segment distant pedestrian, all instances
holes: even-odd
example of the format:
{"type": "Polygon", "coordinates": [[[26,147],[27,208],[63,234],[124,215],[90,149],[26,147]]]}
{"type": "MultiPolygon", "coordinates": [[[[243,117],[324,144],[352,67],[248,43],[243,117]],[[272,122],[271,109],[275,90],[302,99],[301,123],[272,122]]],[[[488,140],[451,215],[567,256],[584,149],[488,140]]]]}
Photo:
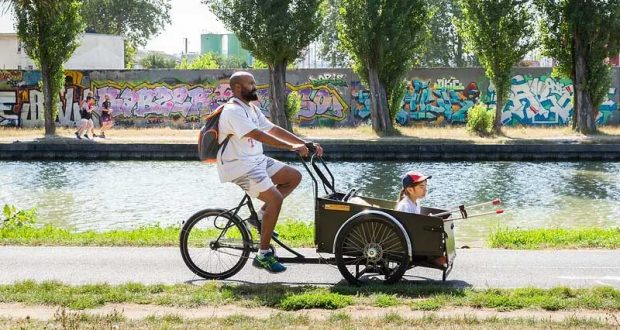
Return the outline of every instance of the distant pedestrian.
{"type": "Polygon", "coordinates": [[[110,100],[109,95],[105,95],[104,100],[102,104],[101,115],[100,119],[101,121],[101,132],[99,136],[99,137],[104,138],[106,138],[105,131],[113,126],[112,113],[111,103],[110,100]]]}
{"type": "Polygon", "coordinates": [[[92,120],[92,113],[95,108],[94,104],[94,100],[90,92],[85,101],[82,104],[80,112],[81,117],[80,123],[78,127],[78,131],[75,132],[76,138],[81,139],[84,133],[83,137],[90,139],[87,134],[90,129],[93,139],[96,135],[94,133],[94,124],[92,120]]]}

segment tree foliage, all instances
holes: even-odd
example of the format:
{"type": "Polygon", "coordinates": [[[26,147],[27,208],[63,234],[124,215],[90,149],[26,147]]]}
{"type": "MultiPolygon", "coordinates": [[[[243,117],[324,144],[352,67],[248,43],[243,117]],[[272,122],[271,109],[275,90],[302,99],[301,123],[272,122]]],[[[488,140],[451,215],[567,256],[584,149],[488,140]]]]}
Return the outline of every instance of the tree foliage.
{"type": "Polygon", "coordinates": [[[149,39],[157,35],[165,26],[171,22],[169,13],[171,8],[170,0],[82,0],[83,4],[81,13],[86,23],[88,32],[92,32],[106,34],[121,35],[126,38],[125,47],[125,59],[126,67],[130,68],[137,48],[145,46],[149,39]]]}
{"type": "Polygon", "coordinates": [[[239,57],[231,56],[225,56],[211,52],[207,52],[209,53],[202,54],[197,58],[188,62],[184,57],[181,61],[176,67],[178,69],[245,69],[249,67],[247,61],[239,57]]]}
{"type": "Polygon", "coordinates": [[[609,66],[606,62],[606,58],[620,53],[620,0],[589,1],[577,0],[536,0],[536,4],[543,16],[540,22],[542,41],[545,55],[553,57],[558,63],[556,73],[572,78],[575,88],[574,99],[573,128],[583,133],[590,133],[596,129],[595,122],[599,107],[607,94],[611,81],[611,74],[609,66]]]}
{"type": "Polygon", "coordinates": [[[458,67],[473,66],[476,62],[474,57],[465,51],[464,41],[457,31],[455,23],[462,20],[462,12],[457,0],[439,0],[431,2],[430,7],[433,14],[429,24],[429,28],[431,37],[428,40],[427,49],[421,62],[421,66],[428,67],[458,67]]]}
{"type": "Polygon", "coordinates": [[[202,0],[209,5],[213,13],[224,23],[227,28],[235,33],[243,47],[251,52],[253,56],[269,66],[270,76],[270,96],[272,100],[271,119],[274,123],[291,131],[290,121],[286,116],[286,100],[285,89],[287,65],[299,58],[302,52],[318,35],[318,29],[322,21],[321,0],[202,0]]]}
{"type": "Polygon", "coordinates": [[[175,68],[177,64],[175,59],[169,57],[155,52],[151,52],[144,57],[140,62],[143,68],[148,69],[168,69],[175,68]]]}
{"type": "Polygon", "coordinates": [[[324,10],[325,14],[319,37],[320,50],[321,58],[329,62],[331,67],[350,67],[351,63],[351,60],[346,50],[344,50],[338,37],[338,33],[337,24],[340,13],[339,12],[342,0],[327,0],[322,4],[325,6],[324,10]]]}
{"type": "Polygon", "coordinates": [[[58,111],[59,95],[64,83],[64,74],[63,65],[71,56],[79,44],[84,28],[80,13],[81,2],[76,0],[39,1],[34,0],[19,0],[12,3],[16,21],[16,28],[18,36],[25,47],[26,52],[30,58],[34,60],[41,71],[42,77],[42,89],[44,97],[45,129],[45,135],[55,135],[55,122],[58,111]]]}
{"type": "Polygon", "coordinates": [[[524,0],[459,0],[463,13],[463,18],[458,27],[460,33],[466,41],[467,49],[474,53],[485,70],[485,74],[495,86],[496,96],[496,111],[493,128],[496,133],[501,130],[501,120],[504,101],[510,91],[512,74],[512,67],[518,63],[529,50],[531,45],[530,37],[533,33],[531,13],[531,4],[524,0]]]}
{"type": "Polygon", "coordinates": [[[402,81],[414,62],[421,60],[423,47],[428,36],[427,23],[429,19],[429,9],[426,1],[420,0],[342,0],[338,25],[339,36],[344,48],[349,52],[354,63],[353,67],[370,90],[371,110],[371,118],[373,130],[380,134],[390,134],[393,129],[392,123],[399,106],[393,100],[401,101],[396,95],[402,95],[402,81]],[[388,105],[390,99],[392,104],[388,105]]]}
{"type": "Polygon", "coordinates": [[[191,61],[187,61],[187,59],[183,58],[180,63],[175,67],[178,69],[219,69],[218,57],[215,53],[209,52],[208,53],[202,54],[197,58],[191,61]]]}

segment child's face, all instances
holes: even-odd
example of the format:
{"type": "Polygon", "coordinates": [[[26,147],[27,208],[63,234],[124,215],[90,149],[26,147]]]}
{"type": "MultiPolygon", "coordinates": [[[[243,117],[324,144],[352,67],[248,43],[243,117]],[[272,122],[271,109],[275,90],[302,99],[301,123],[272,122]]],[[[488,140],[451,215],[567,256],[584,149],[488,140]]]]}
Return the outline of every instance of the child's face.
{"type": "Polygon", "coordinates": [[[409,187],[406,189],[408,194],[410,198],[415,200],[420,199],[426,196],[427,190],[427,182],[426,180],[412,187],[409,187]]]}

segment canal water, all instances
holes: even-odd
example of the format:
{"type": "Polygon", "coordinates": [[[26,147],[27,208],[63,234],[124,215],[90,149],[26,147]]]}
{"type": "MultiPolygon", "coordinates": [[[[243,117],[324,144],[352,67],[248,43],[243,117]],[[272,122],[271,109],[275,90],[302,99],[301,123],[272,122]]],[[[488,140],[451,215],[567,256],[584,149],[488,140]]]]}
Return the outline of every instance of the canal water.
{"type": "MultiPolygon", "coordinates": [[[[620,163],[616,162],[338,162],[329,164],[335,177],[338,190],[347,191],[351,188],[361,188],[361,195],[387,199],[396,199],[400,186],[400,178],[403,173],[414,169],[433,176],[429,181],[428,197],[423,201],[423,205],[443,208],[466,203],[476,203],[500,197],[507,214],[467,219],[456,223],[457,245],[481,246],[489,233],[499,228],[570,228],[586,226],[607,227],[620,225],[620,163]]],[[[220,184],[215,166],[186,161],[32,162],[10,162],[0,162],[0,204],[13,204],[20,208],[37,207],[40,222],[80,231],[91,229],[101,231],[115,229],[125,229],[152,224],[169,225],[177,224],[202,208],[235,206],[243,195],[242,191],[233,184],[220,184]]],[[[306,173],[300,186],[284,203],[281,219],[313,221],[313,197],[311,181],[306,173]]],[[[305,171],[297,161],[289,164],[305,171]]]]}

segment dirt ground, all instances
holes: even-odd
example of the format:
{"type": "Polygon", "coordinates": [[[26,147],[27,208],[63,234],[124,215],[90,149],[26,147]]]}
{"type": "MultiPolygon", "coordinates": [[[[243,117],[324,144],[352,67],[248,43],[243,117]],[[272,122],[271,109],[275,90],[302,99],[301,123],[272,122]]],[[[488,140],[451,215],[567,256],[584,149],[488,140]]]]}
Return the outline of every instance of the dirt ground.
{"type": "MultiPolygon", "coordinates": [[[[368,125],[356,128],[295,128],[296,133],[308,139],[337,140],[358,140],[375,141],[391,143],[395,142],[414,143],[466,143],[489,144],[540,143],[620,143],[620,126],[601,127],[598,134],[588,136],[576,133],[567,127],[550,128],[530,127],[508,127],[503,129],[503,135],[490,137],[481,137],[469,132],[463,127],[403,127],[399,128],[401,136],[383,137],[378,137],[368,125]]],[[[99,143],[197,143],[198,129],[191,129],[183,130],[167,128],[154,128],[144,129],[132,128],[128,129],[120,128],[113,128],[106,133],[106,139],[96,138],[92,141],[99,143]]],[[[0,128],[0,143],[29,142],[29,141],[46,142],[61,141],[71,143],[87,143],[87,140],[79,140],[74,136],[75,128],[57,128],[57,137],[49,138],[44,138],[44,130],[40,128],[36,129],[12,128],[0,128]]],[[[96,129],[97,135],[100,130],[96,129]]]]}
{"type": "MultiPolygon", "coordinates": [[[[554,321],[559,322],[569,319],[597,320],[603,323],[615,326],[620,326],[620,311],[594,311],[584,310],[562,311],[522,310],[501,312],[487,309],[459,308],[448,308],[435,311],[424,311],[412,310],[406,306],[383,308],[368,306],[353,306],[334,311],[321,309],[304,310],[286,313],[303,315],[315,320],[326,320],[335,312],[348,314],[352,319],[371,318],[382,318],[388,315],[395,314],[411,319],[421,319],[431,314],[440,318],[451,318],[474,317],[481,320],[495,318],[522,319],[531,319],[543,321],[554,321]]],[[[150,316],[162,317],[168,315],[173,315],[188,319],[223,318],[235,315],[242,315],[258,319],[267,318],[273,314],[284,313],[280,310],[269,308],[248,308],[231,305],[190,308],[171,307],[151,305],[125,304],[110,304],[99,308],[80,311],[66,310],[72,312],[81,312],[86,314],[103,316],[117,312],[122,314],[128,319],[140,320],[150,316]]],[[[60,307],[35,305],[9,304],[0,304],[0,318],[49,320],[53,319],[60,307]]]]}

